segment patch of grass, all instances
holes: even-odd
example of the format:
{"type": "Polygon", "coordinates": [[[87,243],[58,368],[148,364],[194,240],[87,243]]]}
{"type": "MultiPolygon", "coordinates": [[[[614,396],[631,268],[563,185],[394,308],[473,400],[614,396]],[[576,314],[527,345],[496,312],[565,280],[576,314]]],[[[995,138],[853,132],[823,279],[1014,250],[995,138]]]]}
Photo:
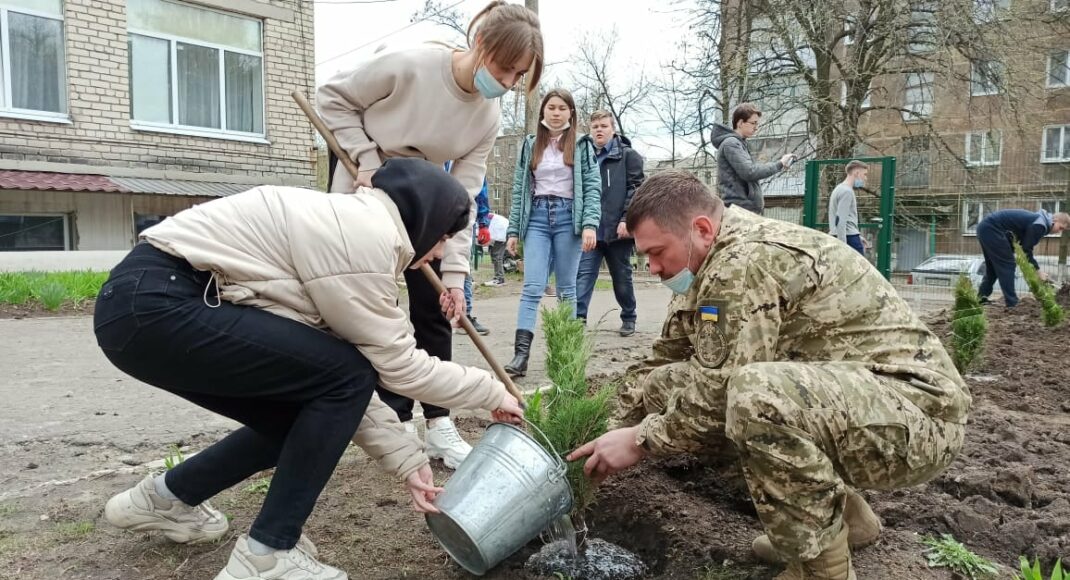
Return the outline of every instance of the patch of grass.
{"type": "Polygon", "coordinates": [[[6,516],[14,514],[17,510],[17,507],[13,504],[4,503],[6,504],[0,504],[0,516],[6,516]]]}
{"type": "Polygon", "coordinates": [[[185,460],[179,446],[171,444],[167,455],[164,459],[164,463],[166,470],[170,470],[185,460]]]}
{"type": "Polygon", "coordinates": [[[60,523],[56,524],[55,528],[58,535],[65,541],[69,541],[82,539],[94,531],[95,527],[94,523],[89,521],[78,521],[80,522],[60,523]]]}
{"type": "Polygon", "coordinates": [[[264,495],[268,492],[271,482],[271,477],[264,477],[255,481],[251,484],[243,488],[243,493],[264,495]]]}
{"type": "Polygon", "coordinates": [[[996,577],[999,573],[997,566],[990,561],[974,553],[961,543],[956,540],[949,534],[944,534],[939,538],[928,535],[923,537],[922,542],[927,546],[926,557],[929,567],[945,567],[957,574],[972,580],[978,580],[996,577]]]}
{"type": "MultiPolygon", "coordinates": [[[[1039,559],[1035,559],[1031,567],[1028,559],[1024,556],[1020,556],[1020,569],[1021,575],[1015,573],[1014,580],[1045,580],[1040,564],[1039,559]]],[[[1061,565],[1061,560],[1057,560],[1054,565],[1049,580],[1070,580],[1070,572],[1064,572],[1061,565]]]]}
{"type": "Polygon", "coordinates": [[[84,271],[50,272],[8,272],[0,273],[0,303],[23,305],[31,302],[40,303],[50,310],[55,310],[68,301],[76,306],[95,298],[108,277],[108,272],[84,271]]]}
{"type": "MultiPolygon", "coordinates": [[[[544,433],[550,444],[536,433],[535,438],[551,452],[565,453],[605,433],[610,413],[610,397],[615,393],[615,385],[607,385],[589,396],[586,369],[592,348],[582,323],[574,318],[572,306],[563,302],[553,310],[543,309],[543,327],[547,344],[546,371],[552,383],[552,389],[535,394],[528,402],[526,417],[544,433]]],[[[567,478],[572,488],[574,500],[572,518],[581,520],[595,498],[595,485],[583,472],[583,461],[577,461],[567,465],[567,478]]]]}
{"type": "Polygon", "coordinates": [[[951,341],[953,362],[960,372],[964,372],[980,360],[987,329],[987,323],[982,306],[976,292],[967,276],[961,275],[954,290],[955,302],[951,321],[952,337],[951,341]]]}
{"type": "Polygon", "coordinates": [[[1043,322],[1048,326],[1056,326],[1065,320],[1065,313],[1057,303],[1055,297],[1055,290],[1051,285],[1040,279],[1038,272],[1029,261],[1019,243],[1014,241],[1015,259],[1031,292],[1041,305],[1043,322]]]}

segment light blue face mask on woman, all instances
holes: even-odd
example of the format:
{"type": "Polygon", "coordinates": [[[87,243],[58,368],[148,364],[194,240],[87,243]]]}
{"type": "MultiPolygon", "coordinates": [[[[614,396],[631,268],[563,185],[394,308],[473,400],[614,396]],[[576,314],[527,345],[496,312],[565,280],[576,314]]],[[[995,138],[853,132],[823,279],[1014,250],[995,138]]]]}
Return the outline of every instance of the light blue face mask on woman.
{"type": "Polygon", "coordinates": [[[674,293],[682,295],[687,293],[695,278],[689,267],[692,255],[693,242],[691,236],[691,230],[689,230],[689,237],[688,258],[687,263],[683,269],[675,275],[668,279],[661,281],[664,285],[671,289],[674,293]]]}
{"type": "Polygon", "coordinates": [[[480,66],[477,70],[474,77],[474,86],[485,99],[491,99],[498,98],[504,95],[509,89],[501,84],[487,69],[485,66],[480,66]]]}

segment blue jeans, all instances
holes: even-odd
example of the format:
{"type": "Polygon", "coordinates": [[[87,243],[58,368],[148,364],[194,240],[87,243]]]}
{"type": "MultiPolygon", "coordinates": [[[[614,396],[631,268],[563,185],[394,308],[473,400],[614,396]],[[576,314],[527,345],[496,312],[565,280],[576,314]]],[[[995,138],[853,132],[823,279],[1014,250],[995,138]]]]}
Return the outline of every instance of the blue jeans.
{"type": "Polygon", "coordinates": [[[570,302],[575,309],[577,272],[582,251],[581,237],[573,232],[573,200],[551,196],[537,196],[533,201],[527,230],[524,240],[524,280],[518,315],[517,330],[534,331],[538,308],[550,275],[551,260],[553,264],[559,302],[570,302]]]}
{"type": "Polygon", "coordinates": [[[578,293],[577,316],[586,319],[603,257],[607,264],[611,277],[616,300],[621,309],[621,322],[636,322],[636,304],[632,276],[632,268],[630,260],[635,244],[630,240],[621,240],[610,243],[599,242],[594,250],[583,254],[580,263],[578,275],[578,293]]]}
{"type": "Polygon", "coordinates": [[[466,317],[471,319],[472,315],[472,300],[473,302],[472,278],[469,274],[465,279],[463,290],[466,303],[466,317]]]}
{"type": "Polygon", "coordinates": [[[862,255],[865,256],[864,244],[862,243],[860,234],[846,235],[846,243],[862,255]]]}

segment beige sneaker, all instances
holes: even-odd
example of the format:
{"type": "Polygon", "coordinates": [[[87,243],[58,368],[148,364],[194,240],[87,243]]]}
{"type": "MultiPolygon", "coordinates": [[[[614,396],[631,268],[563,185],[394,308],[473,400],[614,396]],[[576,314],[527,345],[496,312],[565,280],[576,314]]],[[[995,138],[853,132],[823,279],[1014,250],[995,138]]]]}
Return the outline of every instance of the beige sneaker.
{"type": "Polygon", "coordinates": [[[320,563],[299,546],[289,550],[277,550],[270,554],[261,556],[252,553],[248,546],[248,535],[243,534],[237,541],[226,566],[215,578],[215,580],[348,580],[347,574],[339,569],[320,563]]]}
{"type": "Polygon", "coordinates": [[[170,540],[179,543],[197,543],[213,541],[223,536],[229,527],[226,517],[207,502],[194,506],[189,506],[178,500],[167,500],[157,493],[151,474],[144,479],[136,486],[111,498],[105,506],[104,517],[111,524],[119,528],[137,531],[161,531],[170,540]]]}
{"type": "Polygon", "coordinates": [[[429,458],[442,460],[445,466],[450,469],[455,469],[461,464],[473,448],[461,437],[449,416],[429,420],[426,431],[426,452],[429,458]]]}

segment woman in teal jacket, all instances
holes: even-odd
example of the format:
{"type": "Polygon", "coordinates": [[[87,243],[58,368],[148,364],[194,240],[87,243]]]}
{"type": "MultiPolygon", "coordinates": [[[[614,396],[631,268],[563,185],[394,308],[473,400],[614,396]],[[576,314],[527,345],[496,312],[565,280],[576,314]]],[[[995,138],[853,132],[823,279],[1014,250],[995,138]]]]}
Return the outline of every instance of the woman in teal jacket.
{"type": "Polygon", "coordinates": [[[506,249],[515,256],[519,239],[524,240],[524,282],[518,315],[514,358],[505,368],[512,376],[523,376],[526,372],[538,307],[548,280],[552,263],[556,277],[559,301],[569,301],[575,309],[577,273],[581,253],[594,248],[601,215],[601,183],[592,140],[588,135],[577,138],[577,115],[574,100],[567,90],[553,89],[543,98],[540,108],[540,122],[536,134],[527,136],[519,156],[515,173],[506,249]]]}

